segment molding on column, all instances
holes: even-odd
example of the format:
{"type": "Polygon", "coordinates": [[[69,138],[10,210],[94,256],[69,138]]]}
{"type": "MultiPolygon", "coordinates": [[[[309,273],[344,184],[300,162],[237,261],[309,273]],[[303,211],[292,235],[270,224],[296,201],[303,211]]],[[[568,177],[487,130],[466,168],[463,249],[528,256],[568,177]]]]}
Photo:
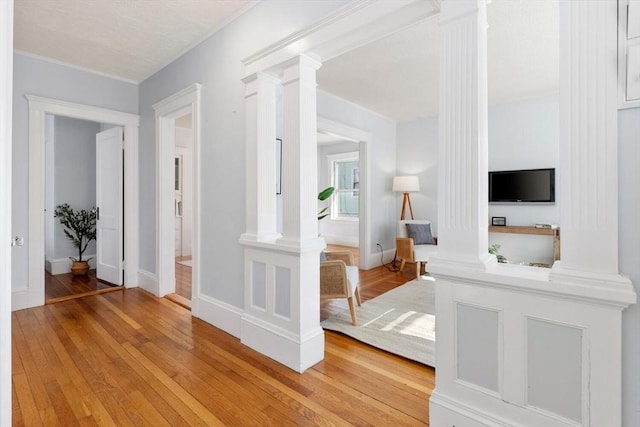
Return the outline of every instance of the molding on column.
{"type": "Polygon", "coordinates": [[[578,2],[560,2],[561,41],[560,50],[560,168],[560,196],[562,236],[562,263],[567,270],[578,270],[617,274],[618,270],[617,99],[617,7],[616,2],[582,1],[578,2]]]}
{"type": "Polygon", "coordinates": [[[316,22],[247,57],[242,61],[247,75],[263,70],[278,68],[287,61],[299,55],[313,51],[324,61],[391,34],[398,30],[428,19],[437,15],[438,9],[434,2],[440,0],[398,0],[390,1],[368,0],[358,0],[349,3],[316,22]]]}
{"type": "Polygon", "coordinates": [[[276,86],[281,83],[279,79],[269,73],[259,72],[243,79],[246,85],[245,89],[246,115],[246,151],[247,155],[246,180],[246,230],[241,237],[241,241],[272,241],[281,236],[276,231],[276,166],[275,162],[276,150],[276,86]]]}
{"type": "Polygon", "coordinates": [[[485,250],[488,246],[488,212],[487,193],[488,153],[487,137],[488,121],[487,117],[486,10],[478,0],[472,1],[443,1],[441,5],[441,34],[440,89],[438,193],[439,201],[439,258],[454,259],[472,269],[477,269],[490,262],[485,250]]]}
{"type": "Polygon", "coordinates": [[[293,60],[288,61],[283,73],[284,125],[283,148],[283,233],[278,242],[285,245],[296,245],[307,239],[315,239],[318,235],[317,212],[317,120],[316,97],[316,70],[322,65],[316,59],[306,55],[301,55],[293,60]]]}

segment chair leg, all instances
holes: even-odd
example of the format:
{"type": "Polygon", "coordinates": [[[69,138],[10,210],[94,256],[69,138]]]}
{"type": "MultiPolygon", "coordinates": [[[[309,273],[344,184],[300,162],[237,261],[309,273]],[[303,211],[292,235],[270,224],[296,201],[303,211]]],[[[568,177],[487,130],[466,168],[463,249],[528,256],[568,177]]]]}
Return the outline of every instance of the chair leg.
{"type": "Polygon", "coordinates": [[[359,290],[359,287],[356,287],[355,291],[356,301],[358,306],[361,306],[361,298],[359,290]]]}
{"type": "Polygon", "coordinates": [[[403,258],[400,264],[399,271],[402,272],[404,268],[406,262],[407,261],[403,258]]]}
{"type": "Polygon", "coordinates": [[[348,297],[348,302],[351,316],[352,322],[352,323],[355,327],[357,324],[355,309],[352,297],[348,297]]]}
{"type": "Polygon", "coordinates": [[[416,263],[416,279],[418,279],[420,278],[421,268],[421,263],[422,262],[418,261],[416,263]]]}

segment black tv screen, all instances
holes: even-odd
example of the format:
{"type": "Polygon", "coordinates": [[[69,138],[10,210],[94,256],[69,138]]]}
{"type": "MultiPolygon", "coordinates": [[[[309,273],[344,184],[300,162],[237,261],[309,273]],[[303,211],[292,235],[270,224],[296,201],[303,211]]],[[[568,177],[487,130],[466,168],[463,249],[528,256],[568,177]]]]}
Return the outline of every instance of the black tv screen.
{"type": "Polygon", "coordinates": [[[547,169],[519,170],[509,171],[499,171],[489,172],[489,203],[555,203],[555,169],[549,168],[547,169]]]}

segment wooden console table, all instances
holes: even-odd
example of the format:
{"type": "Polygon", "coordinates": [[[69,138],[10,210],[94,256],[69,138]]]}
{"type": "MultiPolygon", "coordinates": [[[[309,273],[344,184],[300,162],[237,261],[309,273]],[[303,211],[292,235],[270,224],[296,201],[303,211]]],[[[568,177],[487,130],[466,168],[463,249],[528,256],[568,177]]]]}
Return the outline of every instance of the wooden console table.
{"type": "Polygon", "coordinates": [[[558,228],[553,229],[545,228],[539,228],[528,226],[489,226],[489,232],[519,234],[542,235],[553,236],[553,243],[554,261],[560,260],[560,229],[558,228]]]}

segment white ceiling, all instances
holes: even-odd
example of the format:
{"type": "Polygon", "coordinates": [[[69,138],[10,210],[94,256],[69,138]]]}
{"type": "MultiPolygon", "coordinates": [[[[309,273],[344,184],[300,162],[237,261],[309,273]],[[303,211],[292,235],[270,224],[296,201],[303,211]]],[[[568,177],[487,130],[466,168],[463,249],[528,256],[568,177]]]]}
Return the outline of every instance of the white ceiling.
{"type": "Polygon", "coordinates": [[[136,82],[140,82],[160,69],[254,4],[255,0],[56,0],[14,0],[14,48],[20,51],[136,82]]]}
{"type": "MultiPolygon", "coordinates": [[[[438,18],[419,24],[328,61],[318,71],[318,88],[400,122],[437,115],[438,109],[439,41],[438,18]]],[[[488,7],[488,80],[489,100],[492,104],[557,92],[559,75],[559,20],[557,0],[494,0],[488,7]]]]}
{"type": "MultiPolygon", "coordinates": [[[[15,0],[15,28],[14,44],[15,50],[139,83],[151,75],[255,4],[256,0],[15,0]]],[[[400,122],[436,115],[438,103],[439,35],[437,17],[325,62],[318,72],[318,88],[400,122]]],[[[488,56],[489,99],[492,104],[558,91],[559,36],[558,0],[493,0],[488,7],[488,56]]]]}

